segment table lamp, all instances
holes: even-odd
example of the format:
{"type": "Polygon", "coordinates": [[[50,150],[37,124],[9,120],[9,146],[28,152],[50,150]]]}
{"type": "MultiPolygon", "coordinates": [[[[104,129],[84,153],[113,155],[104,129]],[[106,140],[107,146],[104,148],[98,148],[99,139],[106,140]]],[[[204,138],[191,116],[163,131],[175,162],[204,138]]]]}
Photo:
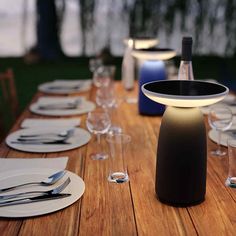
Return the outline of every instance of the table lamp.
{"type": "Polygon", "coordinates": [[[170,205],[181,207],[196,205],[204,201],[206,189],[207,150],[206,133],[204,121],[202,113],[198,108],[200,106],[205,106],[213,104],[223,99],[228,93],[228,88],[220,84],[195,80],[191,81],[185,80],[169,80],[165,81],[156,81],[147,83],[142,86],[142,91],[147,97],[155,102],[163,104],[168,106],[163,116],[160,129],[157,153],[156,180],[156,190],[157,196],[161,202],[170,205]]]}
{"type": "Polygon", "coordinates": [[[166,74],[165,65],[163,61],[163,60],[167,60],[175,56],[177,54],[174,50],[166,48],[150,48],[146,49],[137,49],[133,50],[132,55],[136,58],[138,58],[140,62],[139,79],[139,99],[138,103],[139,107],[139,113],[143,115],[162,115],[165,109],[165,106],[161,104],[153,102],[144,95],[141,90],[141,86],[145,83],[158,80],[164,80],[167,78],[166,74]]]}
{"type": "Polygon", "coordinates": [[[143,37],[141,38],[129,38],[124,40],[124,45],[125,43],[126,47],[123,58],[122,65],[122,83],[125,89],[128,90],[132,90],[134,87],[134,82],[136,75],[135,65],[135,61],[131,54],[133,49],[148,48],[152,47],[158,44],[159,43],[158,39],[154,38],[143,37]]]}

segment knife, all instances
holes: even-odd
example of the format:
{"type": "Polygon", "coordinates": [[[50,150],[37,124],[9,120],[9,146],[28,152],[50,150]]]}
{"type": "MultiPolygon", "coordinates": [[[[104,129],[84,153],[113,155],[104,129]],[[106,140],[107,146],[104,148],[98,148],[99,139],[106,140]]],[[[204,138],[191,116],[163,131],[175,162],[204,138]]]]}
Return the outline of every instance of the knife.
{"type": "Polygon", "coordinates": [[[50,105],[46,106],[47,105],[43,106],[38,106],[38,109],[43,110],[71,110],[69,109],[73,110],[79,107],[76,105],[70,105],[64,104],[66,105],[57,106],[53,106],[55,105],[49,106],[50,105]]]}
{"type": "Polygon", "coordinates": [[[19,144],[32,145],[40,145],[49,144],[47,145],[54,144],[65,144],[67,145],[72,143],[68,142],[67,142],[63,140],[59,140],[55,141],[12,141],[11,143],[15,144],[19,144]]]}
{"type": "Polygon", "coordinates": [[[51,200],[59,199],[71,196],[71,194],[65,193],[61,193],[57,194],[52,194],[39,196],[26,198],[22,199],[12,200],[5,201],[0,203],[0,207],[15,205],[24,204],[32,203],[37,202],[51,200]]]}
{"type": "Polygon", "coordinates": [[[57,85],[53,86],[53,85],[47,88],[50,89],[55,90],[53,89],[58,90],[67,90],[80,89],[81,88],[81,84],[77,84],[79,85],[69,86],[62,86],[58,85],[57,87],[57,85]]]}

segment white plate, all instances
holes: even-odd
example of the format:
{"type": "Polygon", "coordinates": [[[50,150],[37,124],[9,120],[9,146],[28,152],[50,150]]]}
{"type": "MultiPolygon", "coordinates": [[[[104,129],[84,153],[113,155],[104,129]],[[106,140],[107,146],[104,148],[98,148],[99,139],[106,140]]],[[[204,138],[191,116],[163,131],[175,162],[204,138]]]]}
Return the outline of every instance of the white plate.
{"type": "Polygon", "coordinates": [[[16,144],[11,142],[17,141],[20,135],[30,134],[37,133],[41,134],[46,133],[59,133],[63,131],[61,128],[44,128],[40,127],[42,128],[34,128],[22,129],[12,133],[11,134],[7,136],[6,141],[7,145],[17,150],[28,152],[45,153],[53,152],[57,152],[69,150],[76,148],[77,148],[88,143],[91,138],[91,136],[89,132],[81,128],[75,128],[75,131],[73,136],[66,141],[70,143],[71,144],[16,144]]]}
{"type": "MultiPolygon", "coordinates": [[[[0,207],[0,217],[8,217],[12,218],[21,217],[26,217],[42,215],[57,211],[69,206],[78,200],[82,195],[84,193],[85,187],[84,181],[77,175],[67,170],[67,174],[55,185],[48,187],[28,187],[28,190],[48,190],[52,189],[60,184],[64,181],[70,176],[71,182],[62,192],[71,194],[71,196],[65,198],[45,201],[32,203],[28,204],[23,204],[10,206],[0,207]]],[[[40,181],[47,177],[56,172],[56,170],[40,168],[34,168],[30,169],[24,169],[5,172],[0,173],[0,188],[2,188],[20,183],[27,182],[36,181],[40,181]]],[[[11,191],[12,194],[16,191],[11,191]]]]}
{"type": "Polygon", "coordinates": [[[90,80],[56,80],[51,82],[47,82],[42,84],[38,86],[39,91],[44,92],[50,94],[71,94],[75,93],[88,91],[91,87],[92,80],[88,79],[90,80]],[[82,86],[77,89],[71,89],[70,86],[74,86],[78,85],[78,84],[82,86]],[[66,88],[54,89],[49,89],[54,86],[61,86],[66,88]]]}
{"type": "MultiPolygon", "coordinates": [[[[223,146],[227,147],[227,140],[230,139],[236,139],[236,136],[233,135],[226,131],[227,132],[222,132],[221,137],[220,145],[221,144],[223,146]]],[[[214,142],[217,143],[218,139],[218,132],[214,130],[210,130],[208,134],[209,138],[214,142]]]]}
{"type": "Polygon", "coordinates": [[[80,108],[72,109],[59,109],[45,110],[39,109],[39,107],[41,104],[36,102],[36,103],[31,104],[30,109],[30,111],[36,114],[42,115],[53,116],[64,116],[79,115],[90,112],[90,111],[94,110],[96,106],[95,105],[94,103],[90,101],[84,100],[80,106],[78,107],[80,108]]]}

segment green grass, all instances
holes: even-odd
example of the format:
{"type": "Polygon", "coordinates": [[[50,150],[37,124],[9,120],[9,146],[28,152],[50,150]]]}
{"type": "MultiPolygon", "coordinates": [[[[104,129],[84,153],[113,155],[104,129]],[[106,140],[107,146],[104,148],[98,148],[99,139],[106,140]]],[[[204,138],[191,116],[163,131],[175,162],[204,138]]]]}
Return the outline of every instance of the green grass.
{"type": "MultiPolygon", "coordinates": [[[[88,67],[89,58],[82,57],[80,58],[67,58],[53,62],[41,62],[36,64],[30,65],[25,64],[22,58],[0,58],[0,71],[3,71],[7,68],[12,68],[14,72],[20,108],[21,112],[31,100],[33,96],[37,91],[38,84],[56,79],[84,79],[91,78],[91,73],[88,67]]],[[[236,58],[226,58],[211,56],[197,56],[193,58],[193,67],[195,79],[199,79],[210,78],[215,79],[229,86],[236,91],[236,58]]],[[[117,68],[116,79],[120,79],[121,75],[121,66],[122,58],[115,58],[113,61],[117,68]]],[[[179,66],[180,58],[176,57],[173,61],[177,67],[179,66]]]]}
{"type": "MultiPolygon", "coordinates": [[[[23,62],[22,58],[0,58],[0,71],[4,71],[5,69],[9,67],[13,68],[15,76],[15,80],[16,84],[20,107],[21,110],[28,104],[37,90],[37,86],[42,83],[56,79],[82,79],[91,78],[91,72],[89,71],[88,64],[89,58],[67,58],[59,61],[51,62],[43,62],[32,65],[28,65],[23,62]]],[[[227,59],[219,57],[207,56],[203,56],[199,57],[193,57],[193,67],[195,79],[213,78],[221,82],[229,81],[234,84],[236,81],[236,59],[227,59]]],[[[116,79],[120,79],[121,72],[120,70],[122,58],[116,58],[114,61],[117,67],[116,79]]],[[[175,64],[178,68],[179,64],[180,58],[176,57],[174,61],[175,64]]]]}

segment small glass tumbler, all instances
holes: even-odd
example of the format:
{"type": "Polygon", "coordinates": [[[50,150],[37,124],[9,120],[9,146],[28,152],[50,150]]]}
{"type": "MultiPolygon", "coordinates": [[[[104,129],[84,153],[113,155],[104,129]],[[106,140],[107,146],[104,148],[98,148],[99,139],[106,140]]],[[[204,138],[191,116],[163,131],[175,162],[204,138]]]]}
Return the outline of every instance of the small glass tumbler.
{"type": "Polygon", "coordinates": [[[234,188],[236,188],[236,140],[234,139],[229,139],[228,142],[228,176],[225,183],[227,187],[228,186],[234,188]]]}
{"type": "Polygon", "coordinates": [[[93,153],[89,156],[94,160],[103,160],[108,158],[108,154],[103,152],[102,150],[101,141],[101,135],[107,133],[108,129],[109,130],[111,123],[110,118],[107,112],[103,110],[96,110],[88,113],[86,121],[86,125],[88,129],[90,132],[95,134],[97,138],[97,148],[101,149],[99,150],[101,151],[94,153],[93,153]]]}
{"type": "Polygon", "coordinates": [[[121,133],[118,134],[114,133],[116,134],[111,134],[107,135],[106,140],[108,142],[109,146],[110,153],[109,164],[109,171],[108,180],[109,182],[118,183],[124,183],[129,181],[129,177],[127,172],[126,159],[125,155],[128,145],[131,141],[131,137],[128,135],[121,133]]]}

